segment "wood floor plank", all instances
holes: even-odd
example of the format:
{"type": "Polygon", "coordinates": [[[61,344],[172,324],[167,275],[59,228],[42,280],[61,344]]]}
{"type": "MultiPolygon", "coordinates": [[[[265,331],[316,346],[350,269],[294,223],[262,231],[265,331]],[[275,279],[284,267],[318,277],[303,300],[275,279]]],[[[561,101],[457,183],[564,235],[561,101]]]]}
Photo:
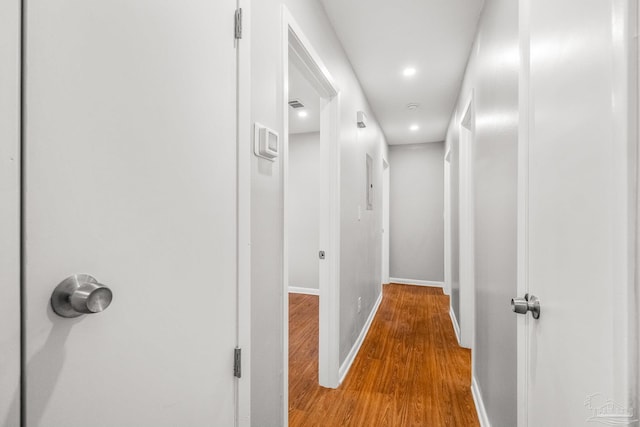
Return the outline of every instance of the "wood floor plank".
{"type": "Polygon", "coordinates": [[[312,295],[290,294],[289,381],[289,423],[290,427],[339,426],[369,427],[430,426],[474,427],[479,425],[470,389],[471,363],[469,350],[459,347],[449,318],[449,298],[438,288],[390,284],[383,287],[383,300],[359,353],[342,385],[336,391],[318,386],[318,297],[312,295]]]}

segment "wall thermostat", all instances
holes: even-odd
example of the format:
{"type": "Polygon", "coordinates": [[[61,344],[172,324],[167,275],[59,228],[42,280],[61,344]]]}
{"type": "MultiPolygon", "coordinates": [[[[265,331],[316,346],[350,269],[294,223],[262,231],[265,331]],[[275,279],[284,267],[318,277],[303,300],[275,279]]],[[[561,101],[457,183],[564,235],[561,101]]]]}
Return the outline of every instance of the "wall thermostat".
{"type": "Polygon", "coordinates": [[[275,161],[279,154],[279,141],[278,134],[274,131],[258,123],[255,123],[254,146],[254,152],[256,156],[272,161],[275,161]]]}

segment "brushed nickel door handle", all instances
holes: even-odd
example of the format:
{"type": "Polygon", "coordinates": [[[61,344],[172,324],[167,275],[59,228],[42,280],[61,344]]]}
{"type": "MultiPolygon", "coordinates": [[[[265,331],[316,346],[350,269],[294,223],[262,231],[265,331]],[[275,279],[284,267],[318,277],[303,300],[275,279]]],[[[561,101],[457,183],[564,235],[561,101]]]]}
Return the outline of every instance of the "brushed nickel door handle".
{"type": "Polygon", "coordinates": [[[51,305],[54,312],[61,317],[72,318],[80,316],[84,314],[90,314],[102,312],[111,304],[113,297],[112,291],[106,286],[100,283],[92,276],[85,274],[77,274],[67,278],[58,285],[53,292],[51,298],[51,305]]]}
{"type": "Polygon", "coordinates": [[[518,314],[526,314],[527,312],[531,312],[534,319],[538,319],[540,316],[540,301],[537,297],[533,295],[525,294],[525,298],[512,298],[511,303],[512,311],[518,314]]]}

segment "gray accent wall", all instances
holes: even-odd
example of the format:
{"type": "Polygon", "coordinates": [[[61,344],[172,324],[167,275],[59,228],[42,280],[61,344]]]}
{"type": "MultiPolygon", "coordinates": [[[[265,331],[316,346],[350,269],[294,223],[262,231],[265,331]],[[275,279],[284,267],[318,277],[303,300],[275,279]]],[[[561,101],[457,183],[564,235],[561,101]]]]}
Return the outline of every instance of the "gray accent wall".
{"type": "MultiPolygon", "coordinates": [[[[340,200],[341,220],[340,251],[340,365],[342,366],[357,340],[382,290],[381,276],[382,242],[382,178],[383,158],[388,158],[386,141],[378,124],[370,120],[366,128],[360,129],[353,125],[354,112],[358,109],[355,103],[350,105],[341,120],[347,125],[341,141],[341,189],[340,200]],[[367,210],[367,155],[373,159],[373,210],[367,210]],[[359,297],[362,301],[362,308],[359,313],[357,309],[359,297]]],[[[360,88],[354,75],[354,80],[350,84],[360,88]]],[[[344,108],[345,97],[340,99],[344,108]]],[[[358,103],[365,101],[357,98],[358,103]]]]}
{"type": "Polygon", "coordinates": [[[389,147],[390,177],[390,278],[442,282],[444,277],[444,142],[439,143],[396,145],[389,147]]]}
{"type": "MultiPolygon", "coordinates": [[[[492,427],[511,427],[517,424],[517,408],[516,319],[509,307],[509,301],[516,293],[517,269],[517,180],[519,36],[518,24],[519,20],[518,3],[511,0],[487,0],[481,18],[475,43],[471,53],[462,88],[445,143],[457,154],[459,121],[469,98],[473,92],[475,113],[474,166],[475,204],[475,242],[476,326],[473,371],[492,427]]],[[[452,291],[452,306],[457,310],[457,302],[452,291]]],[[[452,209],[453,216],[458,209],[452,209]]]]}

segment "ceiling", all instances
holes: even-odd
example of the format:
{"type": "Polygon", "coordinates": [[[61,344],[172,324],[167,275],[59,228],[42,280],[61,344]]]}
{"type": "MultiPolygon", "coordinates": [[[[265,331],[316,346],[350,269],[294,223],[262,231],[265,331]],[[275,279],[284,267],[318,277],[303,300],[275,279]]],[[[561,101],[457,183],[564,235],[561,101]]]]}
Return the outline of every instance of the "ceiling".
{"type": "Polygon", "coordinates": [[[374,112],[387,138],[388,143],[392,145],[443,141],[459,91],[466,64],[473,42],[483,0],[321,0],[349,58],[374,112]],[[415,68],[415,75],[406,78],[402,72],[409,67],[415,68]],[[419,104],[418,108],[412,111],[406,107],[411,103],[419,104]],[[419,127],[411,131],[410,126],[419,127]]]}
{"type": "Polygon", "coordinates": [[[300,72],[295,64],[291,63],[289,66],[289,101],[295,99],[300,100],[304,107],[295,109],[291,107],[288,108],[289,114],[289,133],[292,134],[312,132],[318,132],[320,129],[320,98],[316,90],[300,72]],[[307,113],[306,117],[300,117],[298,113],[302,111],[307,113]]]}

